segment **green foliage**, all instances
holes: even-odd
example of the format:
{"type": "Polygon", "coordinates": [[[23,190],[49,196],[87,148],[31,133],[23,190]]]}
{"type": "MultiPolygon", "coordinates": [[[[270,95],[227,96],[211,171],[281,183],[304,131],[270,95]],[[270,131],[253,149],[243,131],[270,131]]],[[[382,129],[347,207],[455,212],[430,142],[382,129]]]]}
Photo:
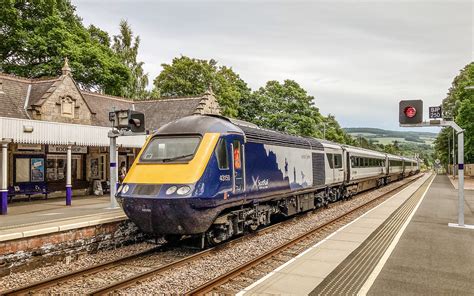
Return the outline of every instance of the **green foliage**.
{"type": "Polygon", "coordinates": [[[148,84],[148,74],[144,73],[143,66],[144,62],[138,62],[137,59],[140,42],[139,36],[134,36],[132,30],[127,21],[123,20],[120,23],[120,34],[113,37],[114,43],[112,47],[114,51],[121,59],[123,63],[127,66],[131,73],[131,81],[129,85],[124,88],[124,96],[128,98],[137,99],[145,99],[149,97],[149,94],[146,88],[148,84]]]}
{"type": "Polygon", "coordinates": [[[276,81],[270,81],[263,87],[253,93],[251,100],[246,102],[241,108],[241,118],[248,121],[255,123],[263,127],[273,129],[287,133],[308,136],[322,136],[322,129],[320,132],[318,124],[322,123],[323,119],[318,110],[313,104],[313,97],[308,95],[306,91],[298,85],[295,81],[289,80],[285,80],[283,85],[276,81]]]}
{"type": "MultiPolygon", "coordinates": [[[[445,118],[453,118],[458,125],[465,130],[464,133],[464,149],[465,163],[474,163],[474,90],[466,88],[466,87],[474,85],[474,63],[467,64],[454,79],[446,97],[443,101],[443,110],[445,118]]],[[[436,157],[440,159],[443,164],[452,163],[452,155],[448,155],[448,141],[451,141],[451,152],[452,150],[452,130],[449,128],[444,128],[439,134],[435,142],[436,157]]],[[[457,144],[457,137],[455,140],[455,144],[457,144]]]]}
{"type": "Polygon", "coordinates": [[[108,94],[124,95],[124,86],[129,84],[131,75],[129,70],[113,52],[109,47],[110,41],[107,33],[93,26],[86,30],[80,19],[75,13],[75,7],[67,0],[20,1],[4,0],[0,12],[0,54],[1,58],[0,71],[33,78],[59,75],[66,56],[69,60],[77,82],[85,88],[101,90],[108,94]]]}
{"type": "Polygon", "coordinates": [[[161,73],[155,78],[154,83],[153,97],[166,96],[197,96],[203,94],[211,87],[221,107],[223,115],[237,118],[239,103],[250,95],[250,90],[247,85],[232,69],[225,66],[218,66],[216,60],[204,60],[191,58],[184,56],[173,59],[172,64],[162,64],[163,69],[161,73]]]}

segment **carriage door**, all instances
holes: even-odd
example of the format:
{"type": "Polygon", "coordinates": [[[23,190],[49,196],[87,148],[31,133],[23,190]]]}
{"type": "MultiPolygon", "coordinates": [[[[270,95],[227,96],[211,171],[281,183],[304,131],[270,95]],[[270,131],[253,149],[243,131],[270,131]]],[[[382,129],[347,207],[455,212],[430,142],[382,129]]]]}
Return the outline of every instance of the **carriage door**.
{"type": "Polygon", "coordinates": [[[342,182],[344,177],[343,160],[341,152],[337,151],[337,152],[333,154],[334,158],[334,181],[337,182],[342,182]]]}
{"type": "Polygon", "coordinates": [[[245,191],[245,167],[244,169],[245,164],[244,145],[243,140],[241,136],[232,137],[231,147],[232,151],[231,155],[233,172],[232,173],[232,177],[233,193],[236,194],[241,193],[245,191]]]}

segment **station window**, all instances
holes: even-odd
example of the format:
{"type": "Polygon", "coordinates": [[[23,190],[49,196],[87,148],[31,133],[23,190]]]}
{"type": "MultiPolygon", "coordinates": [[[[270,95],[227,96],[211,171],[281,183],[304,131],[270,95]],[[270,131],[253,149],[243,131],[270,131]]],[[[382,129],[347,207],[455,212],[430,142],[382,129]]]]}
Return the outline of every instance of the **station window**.
{"type": "Polygon", "coordinates": [[[334,154],[334,167],[337,168],[342,168],[342,155],[340,154],[334,154]]]}
{"type": "Polygon", "coordinates": [[[229,169],[229,164],[227,150],[227,143],[225,139],[221,138],[218,143],[216,147],[216,151],[215,152],[218,164],[219,169],[223,170],[225,169],[229,169]]]}

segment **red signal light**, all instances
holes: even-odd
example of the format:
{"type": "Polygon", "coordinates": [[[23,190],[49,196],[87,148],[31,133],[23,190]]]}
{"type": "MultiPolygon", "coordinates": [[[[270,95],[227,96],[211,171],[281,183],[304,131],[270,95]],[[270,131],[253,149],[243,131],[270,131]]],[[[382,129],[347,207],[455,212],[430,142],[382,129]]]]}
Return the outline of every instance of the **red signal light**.
{"type": "Polygon", "coordinates": [[[417,112],[416,108],[412,107],[414,106],[409,106],[407,107],[406,107],[404,111],[405,115],[409,118],[413,118],[416,114],[417,112]]]}

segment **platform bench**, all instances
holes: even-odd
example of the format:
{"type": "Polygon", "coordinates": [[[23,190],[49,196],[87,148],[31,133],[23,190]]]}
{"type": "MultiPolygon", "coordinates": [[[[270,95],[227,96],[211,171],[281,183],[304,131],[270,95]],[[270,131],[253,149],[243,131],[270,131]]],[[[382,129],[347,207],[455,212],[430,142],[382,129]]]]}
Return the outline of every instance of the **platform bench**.
{"type": "Polygon", "coordinates": [[[38,194],[42,194],[46,197],[44,198],[47,199],[49,193],[48,188],[46,183],[26,183],[24,184],[19,184],[9,187],[8,195],[9,197],[9,202],[11,202],[13,198],[14,197],[18,195],[24,195],[28,196],[28,200],[31,200],[31,195],[38,194]]]}

